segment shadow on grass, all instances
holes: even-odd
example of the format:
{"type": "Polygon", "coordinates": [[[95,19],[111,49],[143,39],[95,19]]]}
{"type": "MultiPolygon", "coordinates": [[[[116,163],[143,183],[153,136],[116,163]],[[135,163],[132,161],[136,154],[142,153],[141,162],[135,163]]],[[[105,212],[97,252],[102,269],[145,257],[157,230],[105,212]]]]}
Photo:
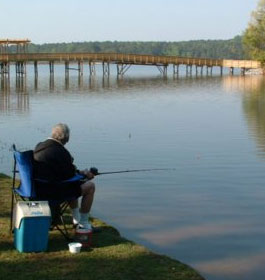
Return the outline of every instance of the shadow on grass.
{"type": "Polygon", "coordinates": [[[166,280],[203,280],[203,278],[183,264],[163,256],[156,255],[142,249],[142,248],[132,245],[130,245],[124,250],[120,248],[119,253],[105,251],[103,252],[96,251],[89,252],[83,251],[79,254],[70,254],[69,252],[57,253],[39,253],[19,254],[20,257],[16,256],[16,260],[8,258],[4,259],[0,259],[0,274],[2,279],[9,280],[13,279],[20,280],[31,280],[35,279],[42,280],[55,280],[59,279],[68,280],[72,279],[79,280],[166,280]]]}
{"type": "MultiPolygon", "coordinates": [[[[123,244],[127,244],[130,242],[129,241],[123,238],[121,238],[119,233],[117,230],[110,226],[105,225],[105,226],[100,227],[101,231],[98,233],[93,233],[92,236],[92,248],[100,248],[107,247],[115,245],[123,244]]],[[[48,251],[51,252],[55,252],[59,251],[64,250],[67,248],[69,242],[72,242],[67,240],[62,236],[58,230],[54,229],[54,230],[50,231],[49,243],[49,247],[48,251]]],[[[75,234],[74,229],[72,229],[68,228],[68,231],[72,240],[74,240],[75,237],[74,232],[75,234]]]]}
{"type": "Polygon", "coordinates": [[[13,241],[14,240],[10,238],[10,240],[1,241],[0,244],[0,252],[7,252],[7,251],[15,249],[13,241]]]}
{"type": "MultiPolygon", "coordinates": [[[[93,234],[92,239],[92,247],[90,248],[84,248],[82,249],[88,252],[96,248],[100,248],[123,244],[128,244],[131,242],[127,240],[122,238],[117,235],[113,235],[108,229],[104,229],[101,233],[93,234]]],[[[47,252],[55,252],[68,251],[68,243],[71,241],[67,241],[60,233],[56,231],[57,232],[52,232],[49,236],[47,252]]],[[[14,235],[9,235],[7,234],[3,236],[0,236],[1,240],[0,245],[0,252],[6,252],[10,250],[15,250],[14,243],[14,235]]]]}
{"type": "Polygon", "coordinates": [[[2,212],[4,213],[0,213],[0,218],[10,218],[11,213],[6,211],[2,212]]]}

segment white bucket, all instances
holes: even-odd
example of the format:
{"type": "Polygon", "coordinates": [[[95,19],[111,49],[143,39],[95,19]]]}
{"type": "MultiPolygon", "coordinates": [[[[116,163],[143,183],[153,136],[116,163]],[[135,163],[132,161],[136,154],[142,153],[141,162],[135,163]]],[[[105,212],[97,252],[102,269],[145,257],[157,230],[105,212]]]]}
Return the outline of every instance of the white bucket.
{"type": "Polygon", "coordinates": [[[81,243],[73,242],[74,243],[69,243],[68,245],[69,247],[69,251],[72,253],[80,253],[80,252],[82,245],[81,243]]]}

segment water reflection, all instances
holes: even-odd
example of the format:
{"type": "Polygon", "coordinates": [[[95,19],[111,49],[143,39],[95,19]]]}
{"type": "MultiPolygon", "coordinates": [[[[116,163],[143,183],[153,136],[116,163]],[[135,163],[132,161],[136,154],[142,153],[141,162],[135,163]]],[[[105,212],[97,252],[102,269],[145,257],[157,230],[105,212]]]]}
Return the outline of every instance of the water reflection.
{"type": "Polygon", "coordinates": [[[1,79],[0,104],[0,113],[7,113],[11,112],[22,113],[27,113],[29,110],[29,95],[27,91],[27,86],[26,79],[24,78],[16,78],[15,85],[15,90],[11,90],[10,82],[10,78],[9,77],[5,77],[1,79]]]}
{"type": "MultiPolygon", "coordinates": [[[[16,92],[19,93],[26,93],[27,91],[27,80],[25,76],[20,76],[22,77],[16,77],[16,92]]],[[[10,81],[9,82],[10,84],[10,81]]],[[[9,86],[10,88],[10,85],[9,86]]]]}
{"type": "Polygon", "coordinates": [[[165,230],[161,230],[149,232],[144,232],[141,237],[159,246],[169,246],[176,243],[197,238],[208,238],[212,236],[217,237],[215,236],[220,236],[238,233],[240,230],[241,234],[243,233],[248,234],[250,233],[249,226],[244,223],[233,222],[231,223],[221,224],[217,223],[209,224],[202,224],[191,226],[172,228],[171,227],[170,231],[165,230]]]}
{"type": "MultiPolygon", "coordinates": [[[[54,75],[49,75],[48,77],[44,77],[38,78],[38,76],[33,77],[29,76],[23,76],[16,78],[16,87],[22,90],[27,90],[27,83],[29,84],[28,89],[33,88],[35,91],[44,89],[39,86],[46,84],[47,79],[49,82],[48,86],[50,91],[62,91],[66,90],[73,91],[78,89],[80,91],[100,91],[103,89],[132,88],[133,87],[137,88],[140,86],[149,88],[154,86],[157,87],[162,87],[167,86],[171,87],[180,86],[186,84],[187,86],[195,84],[199,82],[202,85],[206,84],[210,81],[212,83],[220,83],[220,77],[216,76],[179,76],[165,77],[161,76],[141,77],[128,77],[130,76],[122,77],[98,76],[92,76],[85,78],[81,75],[74,77],[65,76],[65,77],[60,76],[55,78],[54,75]]],[[[1,91],[5,91],[13,85],[13,81],[7,78],[1,80],[1,91]]]]}
{"type": "Polygon", "coordinates": [[[224,279],[255,279],[264,275],[264,271],[255,272],[264,266],[265,258],[265,252],[259,253],[253,255],[249,253],[244,256],[239,256],[236,258],[226,258],[219,260],[214,260],[206,262],[199,262],[196,267],[203,273],[208,273],[213,275],[217,275],[220,277],[224,277],[224,279]]]}
{"type": "Polygon", "coordinates": [[[102,79],[102,86],[105,90],[106,89],[110,88],[110,77],[108,76],[103,76],[102,79]]]}
{"type": "Polygon", "coordinates": [[[243,93],[242,101],[243,103],[243,111],[249,128],[250,134],[255,140],[257,144],[258,150],[258,154],[265,158],[265,80],[263,76],[248,76],[244,77],[226,77],[225,82],[225,87],[229,90],[234,89],[238,90],[243,93]]]}
{"type": "Polygon", "coordinates": [[[38,89],[38,77],[39,76],[35,75],[34,80],[34,90],[37,91],[38,89]]]}
{"type": "Polygon", "coordinates": [[[264,77],[261,75],[247,75],[245,76],[225,76],[223,79],[223,83],[224,89],[228,92],[237,91],[242,92],[247,94],[247,93],[260,92],[263,88],[264,90],[264,77]]]}
{"type": "Polygon", "coordinates": [[[46,85],[47,77],[39,79],[38,76],[29,77],[25,76],[20,76],[15,79],[15,88],[12,88],[13,82],[8,75],[1,78],[0,97],[1,102],[0,107],[1,112],[25,112],[29,111],[30,103],[30,98],[28,92],[34,92],[43,93],[47,92],[47,88],[50,93],[73,92],[80,92],[84,93],[95,92],[111,92],[116,95],[120,90],[124,91],[131,90],[134,88],[139,89],[153,88],[157,91],[162,88],[166,90],[178,87],[183,89],[196,86],[206,86],[210,81],[212,86],[217,85],[222,81],[223,87],[227,92],[235,92],[233,91],[243,92],[243,110],[252,136],[256,139],[259,151],[265,158],[265,81],[263,76],[226,76],[222,77],[216,76],[181,76],[175,75],[171,78],[158,76],[144,77],[118,77],[103,76],[99,77],[92,75],[85,79],[81,74],[76,77],[71,77],[67,76],[54,78],[54,75],[49,75],[49,82],[48,86],[46,85]]]}
{"type": "Polygon", "coordinates": [[[49,82],[49,90],[53,92],[54,90],[54,75],[50,75],[49,82]]]}
{"type": "Polygon", "coordinates": [[[85,79],[81,74],[76,77],[62,76],[55,79],[53,75],[49,75],[49,82],[47,86],[47,77],[39,79],[38,76],[28,77],[24,75],[16,77],[15,82],[15,88],[13,88],[14,83],[9,76],[2,76],[0,82],[1,84],[0,89],[0,112],[28,112],[30,105],[30,101],[29,92],[45,93],[47,90],[51,93],[74,92],[78,93],[104,92],[117,94],[121,91],[125,91],[135,89],[143,89],[152,88],[159,92],[160,89],[167,90],[177,88],[191,88],[200,86],[204,88],[210,81],[212,86],[217,85],[222,81],[223,87],[227,93],[235,92],[243,93],[242,98],[244,114],[248,124],[251,136],[255,138],[258,148],[258,153],[265,157],[265,82],[264,76],[226,76],[222,77],[216,76],[174,76],[170,78],[158,76],[144,77],[118,77],[103,76],[99,77],[92,75],[85,79]]]}
{"type": "Polygon", "coordinates": [[[117,77],[103,76],[99,77],[92,75],[85,79],[81,74],[77,77],[61,76],[55,78],[53,74],[47,77],[29,76],[23,75],[12,79],[8,76],[2,77],[0,81],[0,88],[1,112],[16,112],[20,111],[27,112],[30,106],[30,97],[34,92],[39,94],[54,93],[58,94],[67,92],[72,93],[111,93],[116,96],[121,91],[144,90],[151,88],[155,89],[154,92],[161,90],[168,90],[178,88],[187,88],[195,86],[193,85],[204,87],[210,81],[212,85],[220,83],[220,77],[212,76],[208,77],[196,76],[186,76],[182,77],[176,76],[170,78],[158,76],[144,77],[117,77]]]}

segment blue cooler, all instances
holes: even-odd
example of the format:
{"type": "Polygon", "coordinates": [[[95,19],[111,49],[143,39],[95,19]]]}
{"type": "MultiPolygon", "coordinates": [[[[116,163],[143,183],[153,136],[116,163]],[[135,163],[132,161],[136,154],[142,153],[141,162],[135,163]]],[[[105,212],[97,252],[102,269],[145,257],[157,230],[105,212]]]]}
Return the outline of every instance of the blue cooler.
{"type": "Polygon", "coordinates": [[[19,201],[16,205],[15,211],[14,228],[14,244],[17,250],[21,252],[39,252],[47,250],[48,240],[48,236],[51,220],[51,214],[48,202],[46,201],[19,201]]]}

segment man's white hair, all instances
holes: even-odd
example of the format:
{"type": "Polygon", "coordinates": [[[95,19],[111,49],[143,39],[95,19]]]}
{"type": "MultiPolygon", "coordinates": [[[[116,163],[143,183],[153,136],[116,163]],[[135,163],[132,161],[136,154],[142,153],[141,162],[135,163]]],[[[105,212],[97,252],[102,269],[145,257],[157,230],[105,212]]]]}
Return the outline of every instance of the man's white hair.
{"type": "Polygon", "coordinates": [[[51,137],[56,140],[61,142],[62,144],[66,144],[69,140],[70,135],[70,131],[69,127],[65,124],[61,123],[57,123],[52,129],[52,133],[51,137]]]}

